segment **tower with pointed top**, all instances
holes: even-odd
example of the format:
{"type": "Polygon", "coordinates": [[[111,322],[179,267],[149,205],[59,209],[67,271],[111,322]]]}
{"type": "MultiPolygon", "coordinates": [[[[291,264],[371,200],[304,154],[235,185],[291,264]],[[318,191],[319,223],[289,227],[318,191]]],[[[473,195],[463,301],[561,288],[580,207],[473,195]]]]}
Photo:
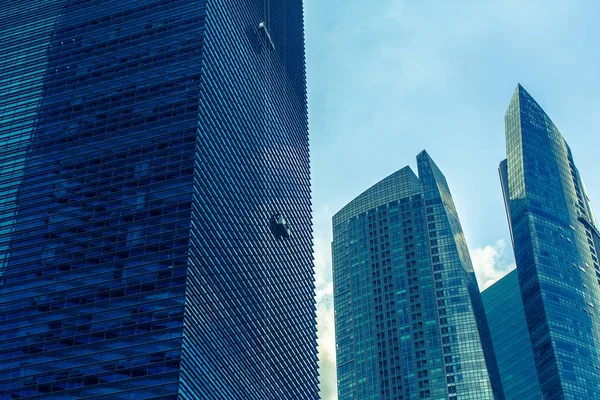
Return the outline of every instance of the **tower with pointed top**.
{"type": "Polygon", "coordinates": [[[502,391],[485,314],[464,236],[446,179],[428,154],[424,151],[417,156],[419,177],[407,166],[379,182],[354,199],[333,217],[333,274],[339,399],[348,399],[503,399],[502,391]]]}
{"type": "Polygon", "coordinates": [[[526,90],[518,84],[505,116],[507,158],[500,165],[500,175],[512,238],[522,299],[540,387],[544,399],[600,399],[600,267],[598,259],[600,248],[600,235],[584,185],[568,145],[554,123],[526,90]]]}

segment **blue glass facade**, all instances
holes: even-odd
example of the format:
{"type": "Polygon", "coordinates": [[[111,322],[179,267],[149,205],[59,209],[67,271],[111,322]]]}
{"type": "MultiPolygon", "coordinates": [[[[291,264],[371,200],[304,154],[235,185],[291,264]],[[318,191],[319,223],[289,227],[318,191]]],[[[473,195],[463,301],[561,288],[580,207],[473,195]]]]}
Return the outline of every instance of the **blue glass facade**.
{"type": "Polygon", "coordinates": [[[521,292],[538,379],[544,399],[600,399],[600,316],[596,308],[600,303],[600,267],[598,261],[600,238],[588,197],[570,149],[559,131],[547,115],[522,86],[518,85],[505,116],[507,148],[507,160],[500,165],[500,173],[511,230],[521,292]]]}
{"type": "Polygon", "coordinates": [[[464,236],[446,180],[426,151],[417,156],[419,177],[406,167],[384,179],[353,200],[333,217],[333,274],[339,399],[504,399],[485,314],[464,236]]]}
{"type": "Polygon", "coordinates": [[[308,142],[302,1],[182,0],[19,0],[4,4],[0,20],[0,201],[0,399],[24,398],[55,399],[84,398],[123,399],[177,398],[318,399],[308,142]],[[275,213],[285,217],[292,236],[276,239],[268,224],[275,213]]]}
{"type": "Polygon", "coordinates": [[[485,290],[481,294],[494,347],[495,354],[506,400],[538,400],[542,399],[540,388],[538,381],[532,349],[523,306],[517,271],[513,271],[485,290]]]}

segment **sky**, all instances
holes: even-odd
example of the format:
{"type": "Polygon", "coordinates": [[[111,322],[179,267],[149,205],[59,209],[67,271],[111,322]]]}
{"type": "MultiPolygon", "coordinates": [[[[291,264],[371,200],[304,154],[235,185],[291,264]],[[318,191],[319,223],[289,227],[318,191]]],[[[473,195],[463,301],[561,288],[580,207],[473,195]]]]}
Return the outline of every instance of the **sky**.
{"type": "Polygon", "coordinates": [[[313,194],[316,286],[322,399],[336,400],[335,351],[331,273],[331,217],[348,202],[375,183],[406,165],[416,170],[416,155],[425,148],[446,176],[460,216],[481,289],[488,287],[515,267],[497,170],[499,162],[505,157],[504,114],[517,83],[521,83],[549,115],[570,145],[596,211],[600,215],[600,176],[597,172],[600,144],[600,23],[600,3],[596,0],[451,0],[304,0],[313,194]]]}

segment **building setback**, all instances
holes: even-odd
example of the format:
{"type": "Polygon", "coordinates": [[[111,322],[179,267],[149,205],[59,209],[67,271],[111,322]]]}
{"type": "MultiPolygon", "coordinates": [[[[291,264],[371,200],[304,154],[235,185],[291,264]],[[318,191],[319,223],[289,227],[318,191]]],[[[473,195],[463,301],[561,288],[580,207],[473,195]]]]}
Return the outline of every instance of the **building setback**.
{"type": "Polygon", "coordinates": [[[302,2],[298,0],[261,2],[241,0],[20,0],[3,2],[0,24],[0,161],[0,398],[207,399],[318,399],[309,161],[302,2]]]}
{"type": "Polygon", "coordinates": [[[598,261],[600,237],[587,194],[569,147],[552,121],[524,88],[518,84],[505,115],[507,159],[500,164],[500,174],[513,242],[521,294],[539,382],[544,400],[565,399],[600,399],[600,313],[600,267],[598,261]]]}
{"type": "Polygon", "coordinates": [[[495,354],[506,400],[538,400],[542,398],[537,376],[531,344],[520,291],[517,270],[513,271],[485,290],[481,294],[494,347],[495,354]]]}
{"type": "Polygon", "coordinates": [[[353,200],[333,217],[333,274],[337,356],[338,388],[339,399],[503,399],[493,348],[479,291],[459,219],[445,178],[426,152],[417,155],[419,178],[407,166],[379,182],[353,200]]]}

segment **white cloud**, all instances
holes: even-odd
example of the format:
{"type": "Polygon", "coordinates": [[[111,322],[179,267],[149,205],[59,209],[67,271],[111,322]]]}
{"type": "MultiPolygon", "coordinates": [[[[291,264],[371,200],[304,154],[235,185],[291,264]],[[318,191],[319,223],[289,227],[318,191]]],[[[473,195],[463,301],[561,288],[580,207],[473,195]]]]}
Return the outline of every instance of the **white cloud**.
{"type": "Polygon", "coordinates": [[[317,237],[315,240],[315,263],[318,339],[319,363],[320,383],[321,399],[326,400],[337,400],[337,395],[336,359],[335,344],[334,314],[333,307],[333,288],[331,268],[331,262],[330,241],[329,237],[317,237]]]}
{"type": "Polygon", "coordinates": [[[506,244],[504,240],[498,240],[495,244],[479,247],[470,250],[471,257],[474,269],[476,275],[480,290],[484,290],[493,284],[515,268],[514,262],[506,251],[506,244]]]}

